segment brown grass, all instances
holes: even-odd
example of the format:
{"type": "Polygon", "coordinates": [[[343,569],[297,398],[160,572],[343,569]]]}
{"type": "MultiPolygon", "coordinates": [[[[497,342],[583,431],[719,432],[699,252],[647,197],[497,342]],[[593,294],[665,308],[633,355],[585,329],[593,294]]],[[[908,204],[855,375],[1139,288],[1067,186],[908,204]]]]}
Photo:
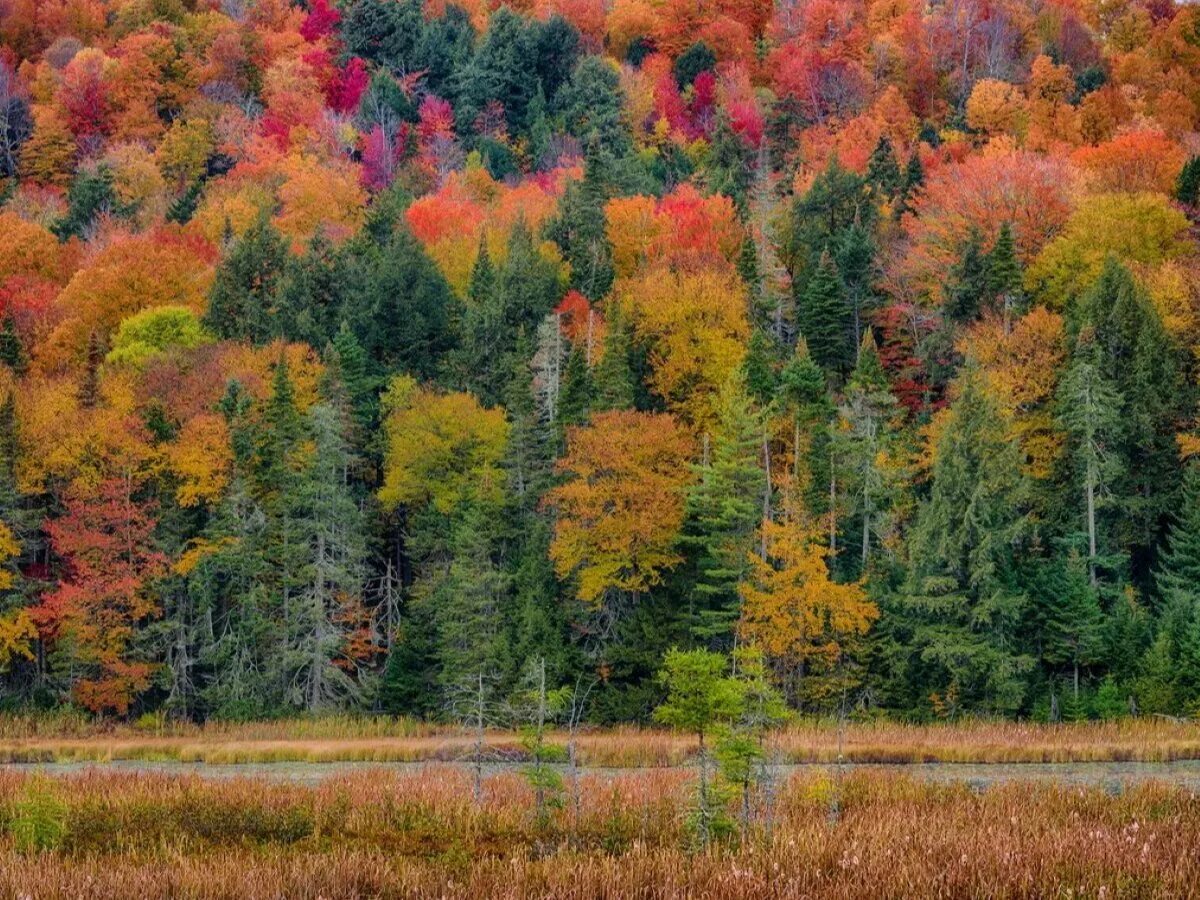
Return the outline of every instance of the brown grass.
{"type": "MultiPolygon", "coordinates": [[[[341,717],[245,724],[171,725],[150,731],[127,725],[106,725],[70,718],[46,721],[32,718],[0,717],[0,762],[145,760],[227,763],[373,761],[378,762],[450,761],[466,756],[474,738],[460,730],[401,719],[341,717]]],[[[1051,726],[1003,722],[974,722],[938,725],[911,725],[889,722],[851,724],[846,731],[843,749],[846,760],[866,763],[972,762],[989,763],[1157,761],[1200,759],[1200,725],[1156,719],[1051,726]]],[[[625,727],[584,733],[579,740],[580,758],[584,765],[610,767],[657,767],[687,763],[695,745],[689,736],[658,730],[625,727]]],[[[774,741],[782,762],[829,762],[837,759],[838,740],[836,724],[825,720],[802,720],[782,730],[774,741]]],[[[520,756],[520,737],[513,732],[495,731],[488,736],[492,752],[512,758],[520,756]]]]}
{"type": "Polygon", "coordinates": [[[545,830],[534,825],[528,789],[516,774],[491,778],[482,808],[472,806],[468,778],[458,769],[434,766],[415,772],[348,776],[313,787],[239,779],[211,782],[188,778],[90,772],[41,785],[22,775],[0,772],[0,897],[449,897],[453,898],[740,897],[1187,897],[1200,891],[1200,801],[1190,792],[1162,784],[1144,784],[1115,797],[1089,789],[1011,783],[977,794],[962,785],[934,785],[879,771],[851,773],[841,788],[841,815],[830,822],[830,776],[813,772],[797,775],[782,788],[771,836],[760,827],[748,842],[689,854],[685,826],[688,775],[677,771],[646,771],[584,778],[581,822],[576,830],[564,808],[545,830]],[[16,801],[36,790],[51,791],[66,806],[66,834],[57,850],[21,853],[7,835],[16,801]]]}

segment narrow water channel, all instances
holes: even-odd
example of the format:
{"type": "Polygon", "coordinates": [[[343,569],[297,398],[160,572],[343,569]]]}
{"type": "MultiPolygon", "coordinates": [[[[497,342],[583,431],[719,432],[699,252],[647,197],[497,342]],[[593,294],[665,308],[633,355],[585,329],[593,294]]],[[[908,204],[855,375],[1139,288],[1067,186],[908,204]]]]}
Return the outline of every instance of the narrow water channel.
{"type": "MultiPolygon", "coordinates": [[[[934,763],[899,765],[867,764],[846,765],[843,771],[884,771],[935,782],[964,782],[979,790],[1010,781],[1030,781],[1099,787],[1115,794],[1138,782],[1160,781],[1200,791],[1200,760],[1168,762],[1044,763],[934,763]]],[[[216,764],[201,762],[118,760],[103,762],[16,763],[3,765],[6,770],[37,772],[53,776],[64,776],[91,771],[196,776],[207,779],[258,778],[314,785],[332,777],[377,772],[414,772],[425,766],[468,766],[464,763],[342,762],[321,763],[297,762],[216,764]]],[[[662,769],[610,768],[584,768],[584,774],[610,779],[651,774],[662,769]]],[[[814,764],[785,764],[774,767],[778,774],[785,775],[796,772],[832,770],[832,765],[814,764]]],[[[488,763],[485,767],[488,774],[519,770],[520,763],[488,763]]]]}

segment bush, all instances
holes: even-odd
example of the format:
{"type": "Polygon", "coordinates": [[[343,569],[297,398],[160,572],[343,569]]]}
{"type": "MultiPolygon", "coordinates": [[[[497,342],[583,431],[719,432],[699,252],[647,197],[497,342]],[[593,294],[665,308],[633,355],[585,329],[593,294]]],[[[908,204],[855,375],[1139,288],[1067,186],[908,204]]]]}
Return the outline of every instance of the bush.
{"type": "Polygon", "coordinates": [[[53,850],[61,846],[67,831],[66,824],[67,806],[57,795],[54,785],[45,778],[35,777],[28,781],[21,795],[14,803],[8,829],[18,850],[28,853],[53,850]]]}

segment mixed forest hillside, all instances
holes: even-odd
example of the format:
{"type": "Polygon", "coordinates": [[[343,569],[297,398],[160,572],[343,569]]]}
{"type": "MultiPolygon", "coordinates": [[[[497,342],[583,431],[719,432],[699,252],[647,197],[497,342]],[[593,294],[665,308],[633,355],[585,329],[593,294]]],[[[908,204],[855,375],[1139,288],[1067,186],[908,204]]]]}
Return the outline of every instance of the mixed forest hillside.
{"type": "Polygon", "coordinates": [[[977,714],[1057,719],[1200,711],[1200,246],[1200,6],[1147,0],[525,0],[506,6],[475,0],[0,0],[0,688],[12,709],[76,705],[101,715],[244,719],[337,708],[441,717],[468,691],[497,705],[519,688],[532,660],[552,685],[590,685],[589,717],[606,722],[645,719],[665,693],[656,676],[668,649],[756,647],[793,707],[932,718],[977,714]]]}

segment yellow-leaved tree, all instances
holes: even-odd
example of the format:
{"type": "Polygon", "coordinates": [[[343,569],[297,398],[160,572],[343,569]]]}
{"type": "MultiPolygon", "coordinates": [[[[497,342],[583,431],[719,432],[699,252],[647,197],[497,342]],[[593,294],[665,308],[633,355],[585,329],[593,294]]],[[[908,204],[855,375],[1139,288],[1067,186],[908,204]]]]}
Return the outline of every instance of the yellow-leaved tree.
{"type": "Polygon", "coordinates": [[[651,387],[683,420],[699,428],[712,422],[716,394],[734,370],[741,366],[749,336],[746,287],[735,270],[712,269],[684,272],[651,267],[637,276],[619,280],[615,291],[623,313],[628,315],[639,338],[651,346],[651,387]]]}
{"type": "Polygon", "coordinates": [[[660,582],[664,572],[681,560],[675,544],[684,517],[685,489],[690,479],[691,436],[671,415],[629,411],[609,411],[594,415],[590,425],[568,429],[566,455],[556,467],[568,480],[547,493],[545,503],[558,512],[550,555],[560,577],[577,576],[579,600],[600,606],[609,590],[638,594],[660,582]]]}
{"type": "Polygon", "coordinates": [[[861,583],[840,584],[831,579],[826,560],[830,553],[826,533],[818,521],[794,511],[777,520],[767,518],[762,522],[763,555],[751,554],[751,574],[739,588],[743,603],[739,633],[744,640],[760,648],[791,684],[790,693],[795,694],[795,679],[810,672],[827,673],[840,661],[847,642],[866,633],[879,614],[877,606],[868,599],[861,583]]]}
{"type": "Polygon", "coordinates": [[[380,502],[389,509],[404,504],[430,504],[441,514],[452,514],[466,499],[498,499],[505,477],[500,465],[508,439],[508,426],[503,409],[485,409],[472,394],[463,393],[442,393],[420,386],[411,376],[397,376],[383,397],[385,438],[384,483],[379,492],[380,502]]]}

